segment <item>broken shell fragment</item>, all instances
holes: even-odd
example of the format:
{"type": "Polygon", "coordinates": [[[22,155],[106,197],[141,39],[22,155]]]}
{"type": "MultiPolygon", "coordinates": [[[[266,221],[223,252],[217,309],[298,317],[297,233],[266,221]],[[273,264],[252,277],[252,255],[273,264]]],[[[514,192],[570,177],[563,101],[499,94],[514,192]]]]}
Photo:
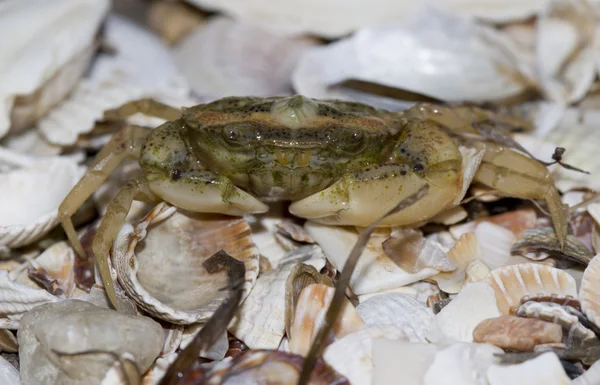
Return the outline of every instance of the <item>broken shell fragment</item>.
{"type": "Polygon", "coordinates": [[[457,266],[445,253],[440,246],[429,240],[424,237],[421,232],[413,229],[400,229],[392,232],[391,237],[382,243],[382,247],[390,259],[396,263],[403,270],[408,272],[414,274],[426,268],[432,268],[444,272],[456,270],[457,266]]]}
{"type": "MultiPolygon", "coordinates": [[[[298,354],[303,356],[307,355],[315,337],[323,326],[325,319],[325,314],[331,303],[335,291],[332,287],[321,284],[311,284],[303,289],[298,297],[296,309],[288,336],[289,340],[289,349],[291,353],[298,354]]],[[[335,339],[341,338],[366,326],[364,321],[348,300],[344,297],[344,302],[338,318],[333,328],[333,335],[335,339]]]]}
{"type": "Polygon", "coordinates": [[[577,294],[575,279],[563,270],[544,265],[531,263],[527,264],[523,264],[504,266],[491,271],[485,281],[489,283],[494,290],[499,310],[504,315],[510,314],[511,307],[518,305],[522,297],[526,295],[536,295],[542,293],[551,294],[576,296],[577,294]]]}
{"type": "Polygon", "coordinates": [[[0,356],[0,382],[4,385],[21,385],[21,379],[20,381],[19,371],[8,361],[4,357],[0,356]]]}
{"type": "Polygon", "coordinates": [[[543,251],[553,257],[560,258],[565,258],[583,265],[587,265],[593,256],[592,252],[573,235],[568,235],[564,248],[561,248],[553,228],[535,228],[526,230],[521,239],[514,243],[511,249],[511,254],[520,254],[529,257],[530,254],[536,254],[543,251]]]}
{"type": "Polygon", "coordinates": [[[532,351],[536,345],[550,343],[558,343],[562,341],[563,331],[560,325],[555,324],[536,319],[522,318],[506,315],[495,318],[487,319],[481,322],[473,331],[473,342],[488,343],[501,348],[520,351],[532,351]]]}
{"type": "Polygon", "coordinates": [[[59,223],[58,214],[58,207],[71,188],[77,183],[85,171],[85,167],[81,166],[74,162],[56,157],[21,168],[4,173],[0,173],[0,186],[4,186],[0,191],[0,213],[0,246],[14,248],[28,245],[40,239],[47,234],[59,223]],[[45,186],[44,193],[40,195],[40,186],[45,186]]]}
{"type": "Polygon", "coordinates": [[[209,273],[204,265],[205,261],[219,251],[223,250],[233,257],[243,262],[246,268],[243,297],[247,296],[256,281],[259,267],[259,253],[252,240],[248,223],[242,219],[218,215],[187,212],[173,207],[163,202],[159,204],[134,227],[129,224],[124,225],[115,240],[112,251],[112,258],[117,274],[119,282],[130,297],[143,309],[158,318],[177,324],[188,324],[206,321],[224,299],[227,293],[219,290],[228,285],[226,272],[209,273]]]}
{"type": "Polygon", "coordinates": [[[69,93],[71,89],[86,70],[92,57],[94,40],[109,7],[109,0],[97,0],[86,2],[67,2],[50,3],[43,1],[22,2],[13,0],[5,3],[0,11],[0,35],[14,37],[3,40],[0,58],[0,65],[3,69],[0,81],[3,85],[0,97],[0,137],[4,136],[9,130],[16,131],[29,127],[69,93]]]}
{"type": "Polygon", "coordinates": [[[571,381],[565,372],[561,363],[557,355],[552,352],[546,352],[535,358],[517,365],[510,365],[506,366],[500,365],[492,365],[487,372],[487,379],[490,385],[506,385],[510,384],[529,385],[546,385],[550,384],[557,385],[570,385],[571,381]]]}
{"type": "Polygon", "coordinates": [[[9,272],[5,270],[0,270],[0,314],[9,320],[16,321],[20,320],[22,316],[30,310],[40,305],[47,303],[60,301],[59,298],[42,289],[37,289],[13,282],[9,277],[9,272]]]}
{"type": "Polygon", "coordinates": [[[71,297],[75,290],[75,254],[73,250],[66,242],[62,241],[51,246],[31,262],[31,267],[28,268],[28,274],[30,278],[43,287],[51,294],[61,297],[71,297]]]}
{"type": "Polygon", "coordinates": [[[590,262],[584,272],[580,287],[579,299],[581,303],[581,308],[584,313],[596,326],[600,326],[600,292],[598,283],[600,282],[600,254],[597,254],[590,262]]]}
{"type": "Polygon", "coordinates": [[[482,256],[480,244],[474,232],[469,232],[460,236],[460,237],[448,252],[448,257],[458,266],[453,272],[442,272],[431,278],[439,284],[440,289],[448,293],[458,293],[461,289],[467,277],[466,275],[467,269],[473,261],[478,261],[482,256]]]}

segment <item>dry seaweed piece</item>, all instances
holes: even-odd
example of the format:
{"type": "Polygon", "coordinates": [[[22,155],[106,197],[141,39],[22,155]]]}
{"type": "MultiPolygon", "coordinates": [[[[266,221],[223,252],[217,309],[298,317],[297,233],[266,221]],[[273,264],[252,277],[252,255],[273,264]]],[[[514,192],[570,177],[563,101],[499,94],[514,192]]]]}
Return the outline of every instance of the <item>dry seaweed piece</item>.
{"type": "Polygon", "coordinates": [[[517,241],[513,246],[511,250],[512,255],[516,254],[525,255],[529,253],[537,253],[541,251],[549,254],[550,256],[558,258],[564,258],[586,266],[591,261],[593,254],[586,246],[573,235],[568,235],[564,248],[561,248],[553,228],[548,227],[544,228],[535,228],[526,230],[522,238],[517,241]]]}
{"type": "Polygon", "coordinates": [[[308,385],[314,365],[326,341],[326,338],[333,327],[341,311],[346,290],[349,284],[351,276],[362,252],[375,228],[383,219],[400,211],[412,205],[426,195],[429,189],[429,184],[424,184],[418,191],[402,200],[394,207],[381,217],[376,220],[361,232],[356,243],[351,251],[337,282],[334,295],[329,308],[325,316],[325,325],[321,328],[316,336],[302,368],[302,371],[298,381],[298,385],[308,385]]]}
{"type": "Polygon", "coordinates": [[[206,323],[202,329],[179,355],[169,368],[158,385],[170,385],[179,384],[186,370],[190,369],[197,359],[201,351],[205,351],[209,349],[216,340],[226,331],[226,327],[231,321],[236,312],[242,297],[245,272],[244,263],[232,257],[222,249],[202,263],[210,275],[227,269],[228,277],[228,286],[224,289],[229,290],[229,294],[206,323]]]}

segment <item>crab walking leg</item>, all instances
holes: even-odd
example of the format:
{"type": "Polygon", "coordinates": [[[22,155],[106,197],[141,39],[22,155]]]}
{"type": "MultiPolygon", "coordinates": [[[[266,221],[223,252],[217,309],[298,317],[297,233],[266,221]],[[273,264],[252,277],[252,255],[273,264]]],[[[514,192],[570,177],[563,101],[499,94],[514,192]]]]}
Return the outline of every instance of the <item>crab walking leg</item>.
{"type": "Polygon", "coordinates": [[[150,191],[144,181],[133,179],[120,189],[115,196],[110,202],[104,215],[101,220],[94,238],[92,246],[96,261],[104,287],[109,298],[116,310],[117,303],[114,285],[110,272],[108,261],[110,250],[118,232],[119,232],[125,221],[134,199],[151,201],[154,200],[154,196],[150,191]]]}
{"type": "Polygon", "coordinates": [[[181,110],[170,106],[149,98],[137,100],[128,102],[117,108],[105,111],[104,116],[105,120],[123,120],[137,113],[142,113],[142,114],[159,118],[169,121],[178,119],[181,115],[181,110]]]}
{"type": "Polygon", "coordinates": [[[487,149],[482,162],[473,180],[496,189],[504,194],[520,198],[537,199],[545,199],[548,205],[558,239],[562,247],[567,237],[568,227],[567,215],[551,176],[546,167],[537,161],[526,156],[506,148],[486,143],[487,149]]]}
{"type": "Polygon", "coordinates": [[[389,216],[380,222],[379,226],[396,226],[414,224],[428,219],[451,205],[460,190],[461,155],[449,136],[432,122],[411,121],[403,130],[394,149],[393,159],[388,164],[360,169],[346,173],[341,179],[325,190],[294,203],[288,208],[292,214],[326,224],[341,225],[367,226],[388,211],[401,200],[413,194],[426,184],[430,185],[428,193],[417,202],[400,212],[389,216]]]}
{"type": "Polygon", "coordinates": [[[59,208],[59,217],[66,234],[76,252],[81,256],[85,255],[72,222],[71,217],[81,206],[102,184],[120,163],[126,157],[135,158],[139,156],[142,145],[149,132],[147,128],[136,126],[127,126],[117,132],[97,155],[94,161],[86,173],[72,189],[64,199],[59,208]]]}

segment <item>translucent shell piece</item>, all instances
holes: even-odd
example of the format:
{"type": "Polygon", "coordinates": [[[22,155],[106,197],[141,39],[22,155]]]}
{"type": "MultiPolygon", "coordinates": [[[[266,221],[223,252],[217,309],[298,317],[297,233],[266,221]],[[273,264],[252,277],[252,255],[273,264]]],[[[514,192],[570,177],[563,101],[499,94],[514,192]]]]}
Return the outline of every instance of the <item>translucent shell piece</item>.
{"type": "Polygon", "coordinates": [[[580,287],[579,298],[582,310],[584,313],[595,325],[600,326],[600,254],[597,254],[590,262],[584,272],[580,287]]]}
{"type": "Polygon", "coordinates": [[[536,295],[541,293],[577,296],[577,292],[575,279],[563,270],[544,265],[531,263],[527,264],[523,264],[504,266],[491,271],[485,281],[489,283],[495,291],[497,303],[501,313],[506,315],[510,313],[511,307],[519,305],[522,297],[526,295],[536,295]]]}
{"type": "Polygon", "coordinates": [[[142,308],[156,317],[176,324],[188,324],[206,321],[225,297],[226,291],[219,290],[228,285],[226,272],[209,274],[203,265],[204,261],[222,249],[235,258],[243,262],[246,268],[244,288],[244,299],[255,284],[259,267],[259,253],[251,238],[250,227],[243,219],[209,214],[192,213],[177,209],[163,202],[159,204],[135,226],[127,224],[122,228],[113,245],[112,258],[119,281],[129,296],[142,308]]]}
{"type": "Polygon", "coordinates": [[[58,207],[66,195],[77,182],[85,171],[85,167],[79,165],[74,161],[57,157],[53,157],[44,161],[34,162],[29,166],[4,173],[0,173],[0,201],[0,246],[15,248],[28,245],[38,240],[48,233],[59,223],[58,214],[58,207]],[[39,190],[42,185],[44,190],[39,190]]]}

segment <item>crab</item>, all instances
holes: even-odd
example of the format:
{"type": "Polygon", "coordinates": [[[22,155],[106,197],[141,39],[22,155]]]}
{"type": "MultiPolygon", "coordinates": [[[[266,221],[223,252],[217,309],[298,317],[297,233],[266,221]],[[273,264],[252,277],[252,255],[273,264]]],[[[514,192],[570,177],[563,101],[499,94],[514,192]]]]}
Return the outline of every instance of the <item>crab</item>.
{"type": "Polygon", "coordinates": [[[495,143],[478,128],[481,122],[507,124],[506,119],[490,112],[469,107],[456,109],[420,103],[404,112],[389,112],[358,103],[335,100],[316,100],[297,95],[290,97],[231,97],[180,110],[149,99],[130,102],[105,114],[106,120],[123,119],[138,112],[168,120],[153,130],[138,126],[126,126],[112,137],[99,153],[87,172],[65,198],[59,209],[60,220],[70,241],[77,253],[84,253],[70,218],[126,157],[137,159],[144,176],[131,180],[114,196],[100,222],[92,245],[102,280],[111,301],[116,307],[116,297],[108,263],[110,248],[127,215],[133,200],[165,201],[184,210],[238,216],[268,212],[268,201],[292,201],[288,211],[296,216],[331,225],[368,226],[405,198],[429,184],[427,195],[411,206],[381,221],[380,226],[405,226],[421,224],[452,206],[462,189],[462,157],[457,145],[474,137],[480,141],[487,138],[485,156],[473,180],[510,196],[546,200],[560,241],[566,238],[566,217],[558,192],[546,167],[538,161],[506,145],[495,143]]]}

